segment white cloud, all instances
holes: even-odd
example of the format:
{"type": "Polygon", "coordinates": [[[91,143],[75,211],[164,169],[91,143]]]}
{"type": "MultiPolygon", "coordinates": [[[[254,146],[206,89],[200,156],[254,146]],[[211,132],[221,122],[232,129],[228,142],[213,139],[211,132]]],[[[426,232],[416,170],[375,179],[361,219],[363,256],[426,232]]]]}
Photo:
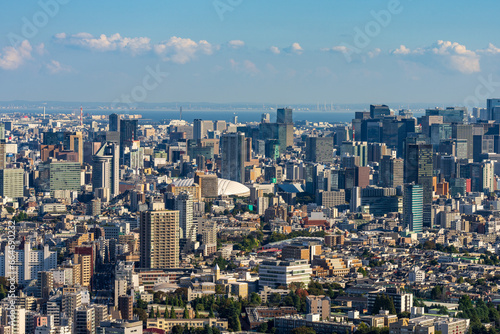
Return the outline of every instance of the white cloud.
{"type": "Polygon", "coordinates": [[[281,52],[279,48],[275,46],[271,46],[270,49],[271,52],[275,54],[280,54],[280,52],[281,52]]]}
{"type": "Polygon", "coordinates": [[[376,48],[373,50],[368,52],[368,56],[371,58],[373,58],[377,56],[381,53],[381,49],[380,48],[376,48]]]}
{"type": "Polygon", "coordinates": [[[404,45],[401,45],[400,47],[393,51],[393,54],[400,55],[406,55],[411,53],[411,50],[404,45]]]}
{"type": "Polygon", "coordinates": [[[302,54],[304,50],[303,49],[300,45],[300,44],[296,42],[291,45],[291,46],[284,49],[285,52],[289,53],[302,54]]]}
{"type": "Polygon", "coordinates": [[[245,42],[241,40],[232,40],[228,42],[229,47],[236,49],[244,46],[245,44],[245,42]]]}
{"type": "Polygon", "coordinates": [[[197,54],[201,53],[207,55],[211,55],[216,48],[206,41],[203,40],[196,42],[188,38],[182,38],[173,36],[167,41],[154,45],[154,49],[155,53],[162,57],[164,60],[182,64],[186,63],[195,58],[197,54]]]}
{"type": "Polygon", "coordinates": [[[476,52],[487,54],[493,55],[500,54],[500,48],[497,48],[494,44],[490,43],[489,44],[487,49],[479,50],[476,52]]]}
{"type": "Polygon", "coordinates": [[[130,52],[133,56],[151,50],[150,38],[146,37],[134,37],[136,38],[123,37],[118,33],[108,36],[102,33],[98,38],[88,33],[83,32],[78,34],[68,35],[65,33],[59,33],[55,35],[56,41],[68,45],[77,46],[83,48],[101,52],[112,51],[116,50],[130,52]]]}
{"type": "MultiPolygon", "coordinates": [[[[57,42],[68,45],[101,52],[118,51],[127,52],[133,55],[136,55],[152,51],[164,60],[182,64],[194,59],[197,54],[204,54],[209,55],[219,48],[204,40],[197,42],[187,38],[183,38],[174,36],[167,40],[156,44],[151,43],[151,39],[147,37],[123,37],[118,33],[108,36],[103,34],[96,38],[92,34],[83,32],[71,35],[64,33],[59,33],[54,36],[57,42]]],[[[242,46],[245,42],[234,40],[227,43],[235,47],[242,46]]]]}
{"type": "Polygon", "coordinates": [[[61,64],[60,62],[55,60],[51,60],[47,65],[46,63],[46,67],[51,74],[66,73],[68,73],[72,71],[71,67],[66,65],[61,64]]]}
{"type": "Polygon", "coordinates": [[[20,66],[27,60],[32,58],[32,55],[31,55],[33,48],[28,40],[24,40],[18,47],[11,47],[13,46],[4,47],[0,53],[0,68],[6,70],[12,70],[16,69],[20,66]]]}
{"type": "Polygon", "coordinates": [[[466,74],[480,72],[480,56],[475,52],[456,42],[439,40],[431,46],[412,50],[403,45],[402,45],[391,53],[401,56],[408,56],[410,60],[420,61],[425,64],[431,65],[435,65],[466,74]]]}
{"type": "Polygon", "coordinates": [[[259,73],[260,71],[254,63],[248,60],[245,60],[243,63],[244,68],[246,72],[253,75],[259,73]]]}

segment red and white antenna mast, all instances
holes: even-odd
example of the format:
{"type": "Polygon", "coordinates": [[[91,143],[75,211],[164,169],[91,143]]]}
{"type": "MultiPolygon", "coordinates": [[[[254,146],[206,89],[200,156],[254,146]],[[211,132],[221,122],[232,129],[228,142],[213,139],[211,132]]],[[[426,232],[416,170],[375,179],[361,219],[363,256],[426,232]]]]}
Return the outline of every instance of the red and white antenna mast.
{"type": "Polygon", "coordinates": [[[80,126],[83,127],[83,108],[81,105],[80,116],[80,126]]]}

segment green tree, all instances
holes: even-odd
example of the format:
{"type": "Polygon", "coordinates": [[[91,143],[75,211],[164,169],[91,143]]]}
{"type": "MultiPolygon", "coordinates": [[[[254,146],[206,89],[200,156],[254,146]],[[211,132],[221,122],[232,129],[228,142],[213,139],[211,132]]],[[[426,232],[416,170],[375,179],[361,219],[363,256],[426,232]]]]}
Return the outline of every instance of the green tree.
{"type": "Polygon", "coordinates": [[[141,308],[134,308],[134,314],[136,314],[142,322],[147,322],[148,316],[148,315],[145,309],[141,308]]]}
{"type": "Polygon", "coordinates": [[[160,318],[160,312],[158,307],[157,306],[156,314],[156,318],[160,318]]]}
{"type": "Polygon", "coordinates": [[[262,301],[261,302],[261,298],[257,293],[253,292],[252,292],[250,296],[250,304],[256,306],[260,305],[262,301]]]}
{"type": "Polygon", "coordinates": [[[316,334],[316,331],[311,327],[302,326],[300,327],[294,328],[291,332],[291,334],[316,334]]]}
{"type": "Polygon", "coordinates": [[[176,319],[177,317],[174,309],[174,305],[173,307],[172,305],[170,313],[170,318],[172,319],[176,319]]]}
{"type": "Polygon", "coordinates": [[[184,308],[183,318],[185,319],[189,319],[189,313],[187,307],[184,308]]]}
{"type": "Polygon", "coordinates": [[[392,298],[384,294],[382,294],[377,296],[375,300],[372,313],[374,314],[378,314],[380,310],[388,310],[390,314],[396,314],[396,311],[393,300],[392,298]]]}

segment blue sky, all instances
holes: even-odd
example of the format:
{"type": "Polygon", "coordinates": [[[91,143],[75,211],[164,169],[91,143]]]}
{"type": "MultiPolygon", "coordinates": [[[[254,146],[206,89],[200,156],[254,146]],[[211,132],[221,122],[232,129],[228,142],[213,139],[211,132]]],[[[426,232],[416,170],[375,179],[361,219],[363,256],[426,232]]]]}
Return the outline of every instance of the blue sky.
{"type": "Polygon", "coordinates": [[[112,102],[131,95],[139,102],[168,102],[183,101],[202,102],[331,103],[414,103],[419,102],[465,104],[483,103],[486,97],[500,97],[500,42],[498,14],[500,7],[499,1],[481,1],[480,5],[470,1],[388,0],[333,0],[329,1],[261,0],[123,1],[111,0],[102,1],[54,0],[27,1],[3,0],[0,18],[0,100],[43,100],[112,102]],[[152,68],[168,75],[155,81],[149,76],[152,68]]]}

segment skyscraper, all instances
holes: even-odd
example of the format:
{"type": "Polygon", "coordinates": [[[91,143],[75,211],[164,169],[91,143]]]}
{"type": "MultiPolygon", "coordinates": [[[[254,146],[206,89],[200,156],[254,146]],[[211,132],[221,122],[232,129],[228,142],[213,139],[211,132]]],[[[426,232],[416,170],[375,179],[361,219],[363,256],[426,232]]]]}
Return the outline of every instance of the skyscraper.
{"type": "Polygon", "coordinates": [[[277,109],[277,123],[284,124],[292,124],[293,122],[293,118],[292,111],[294,111],[290,108],[279,108],[281,109],[277,109]]]}
{"type": "Polygon", "coordinates": [[[100,188],[105,195],[96,197],[104,197],[105,199],[109,199],[118,195],[119,193],[119,145],[109,142],[103,145],[93,157],[93,162],[92,183],[94,194],[95,196],[100,188]]]}
{"type": "Polygon", "coordinates": [[[385,187],[394,188],[398,186],[403,185],[404,181],[404,159],[396,159],[390,156],[386,155],[382,157],[380,165],[380,186],[385,187]]]}
{"type": "Polygon", "coordinates": [[[138,120],[134,119],[134,120],[121,119],[120,121],[120,125],[119,129],[120,133],[120,143],[123,145],[124,142],[138,140],[137,130],[138,128],[138,120]]]}
{"type": "Polygon", "coordinates": [[[418,233],[423,231],[423,187],[420,185],[411,184],[407,184],[404,188],[403,205],[403,222],[405,226],[409,228],[413,232],[418,233]]]}
{"type": "Polygon", "coordinates": [[[382,116],[387,116],[391,115],[391,113],[390,108],[386,105],[370,105],[370,117],[373,119],[378,119],[384,117],[382,116]]]}
{"type": "Polygon", "coordinates": [[[424,226],[431,227],[432,223],[432,216],[431,209],[433,193],[433,152],[432,145],[428,144],[414,143],[407,143],[406,147],[405,162],[405,183],[412,183],[421,185],[423,193],[423,206],[424,210],[423,219],[424,226]]]}
{"type": "Polygon", "coordinates": [[[115,113],[114,113],[109,116],[109,131],[120,132],[120,126],[121,116],[115,113]]]}
{"type": "Polygon", "coordinates": [[[193,139],[195,140],[202,139],[206,137],[208,131],[213,131],[214,129],[214,124],[213,122],[209,120],[195,119],[193,123],[193,139]]]}
{"type": "Polygon", "coordinates": [[[24,169],[0,169],[0,196],[15,199],[23,197],[24,193],[24,169]]]}
{"type": "Polygon", "coordinates": [[[245,138],[243,133],[228,133],[222,135],[220,141],[220,150],[222,157],[221,176],[222,178],[243,183],[245,175],[244,171],[245,153],[245,138]]]}
{"type": "Polygon", "coordinates": [[[321,163],[332,163],[333,159],[333,137],[308,137],[306,140],[306,161],[321,163]]]}
{"type": "Polygon", "coordinates": [[[50,190],[52,194],[57,190],[67,190],[80,192],[81,188],[81,164],[73,162],[50,162],[49,165],[50,173],[49,178],[50,190]]]}
{"type": "Polygon", "coordinates": [[[196,227],[193,223],[193,196],[187,192],[183,192],[177,196],[175,200],[175,210],[179,211],[179,218],[180,238],[187,239],[192,241],[196,241],[196,227]]]}
{"type": "Polygon", "coordinates": [[[500,99],[487,99],[487,108],[488,118],[489,120],[493,120],[496,122],[500,122],[500,99]]]}
{"type": "Polygon", "coordinates": [[[142,268],[175,268],[179,266],[179,211],[157,210],[159,211],[145,211],[140,213],[140,264],[142,268]]]}

